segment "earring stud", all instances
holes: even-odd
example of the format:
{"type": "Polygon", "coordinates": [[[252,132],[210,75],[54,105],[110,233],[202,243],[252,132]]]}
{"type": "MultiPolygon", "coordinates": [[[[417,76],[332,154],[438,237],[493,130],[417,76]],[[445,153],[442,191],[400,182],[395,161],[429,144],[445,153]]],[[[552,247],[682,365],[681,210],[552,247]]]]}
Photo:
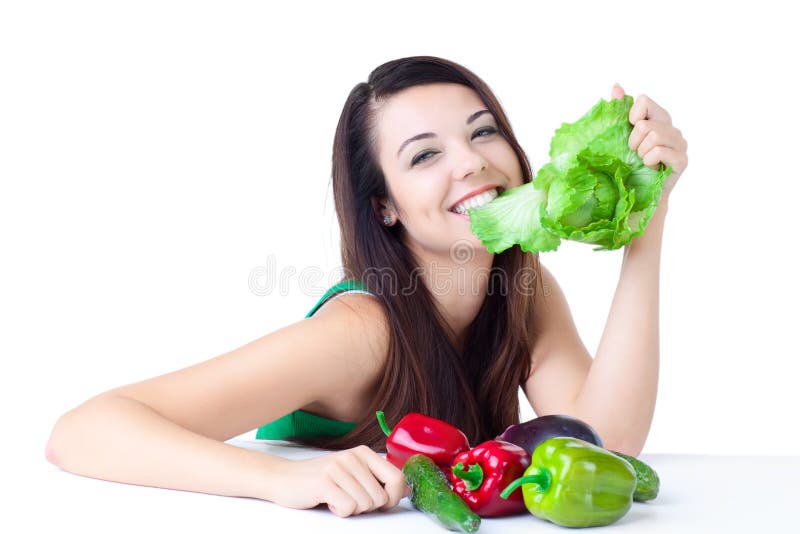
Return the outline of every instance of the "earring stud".
{"type": "Polygon", "coordinates": [[[388,225],[387,226],[391,225],[392,220],[390,216],[386,215],[385,214],[383,221],[384,225],[388,225]]]}

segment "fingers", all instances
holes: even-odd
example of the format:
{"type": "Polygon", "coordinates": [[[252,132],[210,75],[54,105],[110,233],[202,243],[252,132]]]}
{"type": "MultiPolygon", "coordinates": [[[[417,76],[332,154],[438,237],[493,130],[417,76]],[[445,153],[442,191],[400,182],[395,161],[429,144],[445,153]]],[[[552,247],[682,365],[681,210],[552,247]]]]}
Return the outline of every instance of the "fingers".
{"type": "Polygon", "coordinates": [[[680,150],[684,150],[688,147],[679,129],[667,124],[644,119],[638,121],[634,126],[628,140],[630,149],[636,151],[642,156],[656,146],[661,145],[680,150]]]}
{"type": "Polygon", "coordinates": [[[648,119],[669,124],[672,125],[672,120],[668,112],[646,95],[640,95],[635,100],[629,112],[629,122],[635,125],[640,120],[648,119]]]}
{"type": "Polygon", "coordinates": [[[344,517],[377,509],[387,510],[396,506],[402,498],[409,494],[410,490],[406,484],[402,472],[368,447],[361,446],[336,454],[335,459],[325,466],[330,483],[327,494],[329,509],[337,515],[344,517]]]}
{"type": "MultiPolygon", "coordinates": [[[[346,508],[347,515],[358,514],[372,510],[377,507],[375,503],[368,484],[365,485],[365,481],[361,473],[357,474],[353,472],[359,470],[349,462],[343,463],[336,462],[329,467],[328,474],[333,482],[346,492],[354,503],[354,506],[346,508]]],[[[378,494],[377,499],[382,500],[378,494]]],[[[373,483],[377,484],[373,479],[373,483]]]]}
{"type": "MultiPolygon", "coordinates": [[[[672,119],[667,111],[646,95],[640,95],[633,104],[629,112],[629,122],[634,126],[628,140],[630,149],[636,151],[646,165],[656,170],[661,162],[670,167],[679,174],[688,166],[688,159],[686,155],[687,144],[680,131],[672,125],[672,119]]],[[[621,86],[615,82],[612,92],[612,98],[623,98],[625,94],[621,86]]]]}
{"type": "Polygon", "coordinates": [[[352,449],[336,455],[332,462],[326,468],[326,473],[331,480],[349,496],[350,500],[337,507],[334,513],[347,515],[363,513],[384,505],[388,500],[388,496],[359,456],[352,449]]]}
{"type": "Polygon", "coordinates": [[[401,499],[409,495],[411,491],[406,482],[402,471],[366,446],[360,452],[365,459],[369,468],[376,478],[383,483],[387,497],[387,501],[381,508],[381,510],[387,510],[397,506],[401,499]]]}
{"type": "Polygon", "coordinates": [[[385,461],[381,458],[373,451],[364,445],[353,449],[354,454],[348,457],[348,464],[352,474],[369,495],[371,499],[371,503],[370,510],[385,506],[390,500],[388,493],[380,483],[380,478],[375,470],[373,466],[374,458],[378,460],[385,461]]]}
{"type": "Polygon", "coordinates": [[[355,513],[358,505],[356,501],[344,490],[335,483],[331,481],[325,491],[327,504],[330,511],[340,517],[347,517],[355,513]]]}
{"type": "Polygon", "coordinates": [[[672,168],[673,172],[678,175],[684,171],[688,164],[688,159],[686,153],[675,149],[664,146],[656,146],[647,152],[642,158],[644,164],[653,169],[658,169],[660,163],[672,168]]]}
{"type": "Polygon", "coordinates": [[[624,89],[617,83],[615,83],[612,89],[611,95],[611,99],[622,99],[625,95],[624,89]]]}

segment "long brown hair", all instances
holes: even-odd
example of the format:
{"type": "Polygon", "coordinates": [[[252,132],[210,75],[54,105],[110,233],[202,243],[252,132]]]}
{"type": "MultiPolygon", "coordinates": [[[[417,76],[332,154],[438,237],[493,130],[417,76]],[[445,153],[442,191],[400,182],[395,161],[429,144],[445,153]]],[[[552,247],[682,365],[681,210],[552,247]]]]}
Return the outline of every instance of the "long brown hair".
{"type": "Polygon", "coordinates": [[[376,114],[381,103],[405,88],[429,83],[455,83],[473,88],[497,120],[499,130],[517,154],[525,183],[532,181],[531,165],[514,135],[506,115],[487,84],[465,67],[444,59],[425,55],[392,60],[374,69],[365,83],[356,84],[347,98],[338,123],[333,144],[332,178],[335,206],[340,228],[343,277],[360,279],[382,302],[390,331],[388,359],[376,393],[365,416],[352,431],[341,437],[293,438],[295,442],[330,449],[345,449],[364,444],[379,452],[385,451],[386,438],[374,416],[376,410],[384,410],[387,422],[392,427],[408,412],[418,412],[447,421],[464,431],[472,446],[497,436],[509,425],[519,423],[519,388],[531,371],[533,292],[542,287],[538,254],[524,253],[517,245],[495,256],[488,278],[487,295],[474,321],[469,325],[462,352],[452,344],[452,332],[438,310],[430,290],[415,280],[416,261],[403,242],[403,225],[384,226],[370,199],[387,197],[387,185],[377,158],[376,135],[376,114]]]}

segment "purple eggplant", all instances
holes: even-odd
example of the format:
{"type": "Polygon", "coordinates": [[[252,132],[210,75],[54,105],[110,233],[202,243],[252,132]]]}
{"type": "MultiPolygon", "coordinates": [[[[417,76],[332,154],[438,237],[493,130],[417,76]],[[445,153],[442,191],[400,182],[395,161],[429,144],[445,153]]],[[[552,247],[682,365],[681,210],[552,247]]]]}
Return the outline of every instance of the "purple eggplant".
{"type": "Polygon", "coordinates": [[[542,442],[552,437],[570,437],[580,439],[599,446],[603,447],[600,437],[591,426],[577,418],[564,415],[546,415],[515,425],[511,425],[500,435],[496,439],[512,443],[521,447],[532,455],[535,448],[542,442]]]}

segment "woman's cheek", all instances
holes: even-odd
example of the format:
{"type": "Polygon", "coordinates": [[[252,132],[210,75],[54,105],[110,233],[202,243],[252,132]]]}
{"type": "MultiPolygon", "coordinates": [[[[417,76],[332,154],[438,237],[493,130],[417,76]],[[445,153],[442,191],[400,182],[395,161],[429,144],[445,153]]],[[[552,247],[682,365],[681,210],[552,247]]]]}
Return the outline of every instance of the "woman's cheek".
{"type": "Polygon", "coordinates": [[[522,167],[516,153],[508,143],[504,143],[505,147],[499,151],[495,160],[497,164],[493,166],[502,173],[506,179],[510,182],[512,186],[521,186],[523,182],[522,167]]]}

